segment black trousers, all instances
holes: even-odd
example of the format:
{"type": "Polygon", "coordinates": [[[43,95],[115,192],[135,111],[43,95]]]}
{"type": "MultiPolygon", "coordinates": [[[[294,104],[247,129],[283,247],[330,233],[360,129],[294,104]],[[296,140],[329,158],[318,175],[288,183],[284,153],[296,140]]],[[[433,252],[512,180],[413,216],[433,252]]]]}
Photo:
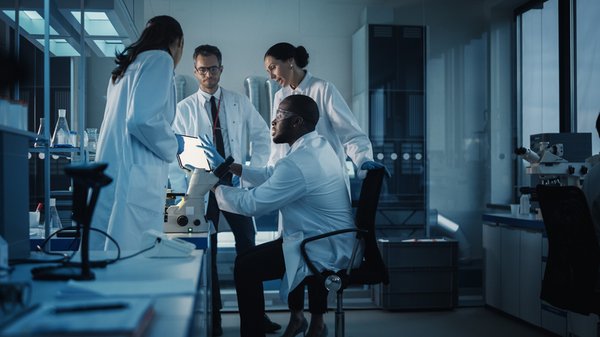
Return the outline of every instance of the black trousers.
{"type": "MultiPolygon", "coordinates": [[[[234,277],[240,315],[240,328],[242,337],[248,337],[265,336],[263,318],[265,310],[263,281],[281,279],[285,272],[285,265],[282,247],[282,238],[256,246],[237,256],[234,269],[234,277]]],[[[307,277],[304,282],[293,290],[288,297],[289,306],[291,310],[301,310],[304,306],[304,286],[308,285],[309,303],[309,312],[316,314],[321,314],[327,312],[327,290],[319,279],[312,277],[307,277]]]]}
{"type": "MultiPolygon", "coordinates": [[[[214,194],[210,191],[209,202],[207,208],[207,218],[213,222],[216,230],[218,230],[219,220],[219,214],[221,211],[229,224],[235,240],[235,248],[238,255],[246,251],[255,246],[255,237],[254,226],[252,218],[237,214],[219,210],[214,194]]],[[[220,293],[220,288],[217,265],[217,233],[210,235],[211,255],[211,269],[212,321],[213,325],[221,325],[221,318],[220,311],[222,307],[222,301],[220,293]]]]}

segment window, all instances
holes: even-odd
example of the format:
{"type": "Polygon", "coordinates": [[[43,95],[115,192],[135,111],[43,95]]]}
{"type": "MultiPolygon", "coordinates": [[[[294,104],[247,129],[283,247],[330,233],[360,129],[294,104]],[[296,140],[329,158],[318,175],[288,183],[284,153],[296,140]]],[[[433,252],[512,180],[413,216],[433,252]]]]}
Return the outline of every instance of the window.
{"type": "Polygon", "coordinates": [[[600,110],[600,95],[597,94],[600,87],[600,38],[600,27],[597,20],[600,16],[600,2],[597,0],[577,0],[575,9],[576,13],[575,35],[576,47],[575,67],[576,71],[576,96],[575,100],[577,109],[577,132],[592,132],[592,153],[597,155],[600,151],[600,139],[596,131],[595,126],[596,119],[600,110]]]}

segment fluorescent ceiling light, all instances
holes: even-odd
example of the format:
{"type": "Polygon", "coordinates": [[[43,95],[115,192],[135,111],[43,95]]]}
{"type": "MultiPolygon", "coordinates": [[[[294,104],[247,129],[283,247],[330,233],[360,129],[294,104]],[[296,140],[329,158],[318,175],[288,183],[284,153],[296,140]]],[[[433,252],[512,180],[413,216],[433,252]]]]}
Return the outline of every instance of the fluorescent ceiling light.
{"type": "MultiPolygon", "coordinates": [[[[31,10],[19,11],[19,26],[29,34],[34,35],[44,35],[44,29],[45,21],[43,17],[36,11],[31,10]]],[[[15,10],[3,10],[3,13],[7,16],[15,23],[15,10]]],[[[50,35],[58,35],[58,32],[50,25],[50,35]]]]}
{"type": "Polygon", "coordinates": [[[117,51],[122,52],[125,48],[125,46],[122,40],[97,40],[95,39],[93,40],[95,44],[101,51],[106,57],[114,57],[117,51]]]}
{"type": "MultiPolygon", "coordinates": [[[[120,36],[114,26],[105,12],[101,12],[85,11],[84,14],[85,25],[85,29],[86,33],[92,36],[120,36]]],[[[80,11],[71,11],[71,13],[80,25],[81,24],[80,20],[81,16],[80,11]]]]}
{"type": "MultiPolygon", "coordinates": [[[[65,39],[49,39],[50,45],[49,49],[51,53],[55,56],[60,57],[67,57],[80,56],[79,52],[65,39]]],[[[37,42],[44,46],[45,46],[45,39],[37,39],[37,42]]]]}

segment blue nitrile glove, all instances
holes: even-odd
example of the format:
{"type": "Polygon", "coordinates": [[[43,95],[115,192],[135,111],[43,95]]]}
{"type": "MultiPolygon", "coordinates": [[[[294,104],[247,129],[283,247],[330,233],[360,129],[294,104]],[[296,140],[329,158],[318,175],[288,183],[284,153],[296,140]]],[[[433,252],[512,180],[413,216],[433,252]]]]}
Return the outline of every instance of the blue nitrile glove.
{"type": "Polygon", "coordinates": [[[234,174],[232,176],[232,186],[235,187],[239,187],[240,185],[240,177],[234,174]]]}
{"type": "Polygon", "coordinates": [[[204,134],[206,135],[198,137],[203,145],[199,146],[198,147],[203,149],[207,157],[207,159],[212,169],[216,168],[226,160],[218,153],[216,148],[208,136],[208,135],[204,134]]]}
{"type": "Polygon", "coordinates": [[[178,146],[177,150],[177,154],[181,154],[183,152],[184,148],[184,141],[182,135],[176,134],[175,134],[178,146]]]}
{"type": "Polygon", "coordinates": [[[385,172],[388,177],[391,177],[391,173],[389,171],[383,164],[373,161],[366,161],[361,165],[361,169],[364,170],[373,170],[383,168],[385,169],[385,172]]]}

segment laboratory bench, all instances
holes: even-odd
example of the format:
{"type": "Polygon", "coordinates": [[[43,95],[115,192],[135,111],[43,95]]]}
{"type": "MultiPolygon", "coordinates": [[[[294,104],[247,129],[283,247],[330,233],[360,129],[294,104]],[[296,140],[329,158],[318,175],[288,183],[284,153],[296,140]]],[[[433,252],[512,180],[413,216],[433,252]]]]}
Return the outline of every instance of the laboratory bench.
{"type": "MultiPolygon", "coordinates": [[[[50,251],[71,251],[79,248],[79,239],[76,237],[54,236],[45,244],[49,246],[45,250],[50,251]]],[[[197,247],[195,248],[204,250],[208,248],[208,238],[206,233],[167,233],[167,236],[171,238],[179,238],[192,243],[197,247]]],[[[42,230],[32,231],[30,228],[30,250],[33,252],[38,251],[37,247],[42,245],[45,239],[42,234],[42,230]]]]}
{"type": "MultiPolygon", "coordinates": [[[[154,316],[144,336],[161,337],[165,336],[184,337],[209,336],[210,326],[209,262],[204,250],[196,249],[189,257],[173,258],[152,258],[140,255],[111,264],[103,268],[92,268],[96,279],[89,281],[42,281],[32,280],[31,269],[45,264],[24,264],[16,265],[14,271],[0,279],[2,283],[23,282],[31,285],[30,306],[37,303],[66,305],[71,301],[82,300],[81,291],[85,292],[89,291],[100,294],[102,299],[112,299],[116,300],[141,297],[153,299],[154,316]]],[[[117,253],[113,251],[90,251],[90,260],[95,260],[111,258],[117,253]]],[[[31,259],[56,259],[37,252],[31,252],[31,259]]],[[[136,252],[122,252],[121,256],[128,256],[136,252]]],[[[94,321],[94,313],[89,313],[89,319],[94,321]]],[[[91,296],[89,300],[98,298],[98,296],[91,296]]]]}
{"type": "Polygon", "coordinates": [[[483,213],[482,241],[484,256],[484,296],[486,305],[561,336],[597,337],[600,330],[598,316],[592,314],[588,316],[575,313],[555,307],[540,299],[541,288],[548,251],[548,242],[545,232],[543,220],[537,218],[535,214],[522,214],[514,215],[509,212],[483,213]]]}

